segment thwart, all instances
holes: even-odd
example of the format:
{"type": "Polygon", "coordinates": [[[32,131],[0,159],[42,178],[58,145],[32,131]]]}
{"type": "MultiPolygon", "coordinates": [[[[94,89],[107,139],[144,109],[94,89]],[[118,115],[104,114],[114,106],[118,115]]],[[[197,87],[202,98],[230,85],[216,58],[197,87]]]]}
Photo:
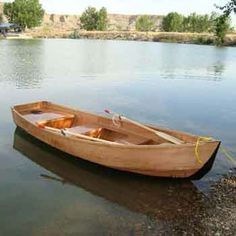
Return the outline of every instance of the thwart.
{"type": "Polygon", "coordinates": [[[145,175],[163,177],[200,178],[211,169],[221,141],[210,139],[201,139],[197,136],[178,131],[172,130],[141,124],[126,117],[117,115],[108,110],[105,111],[113,116],[112,118],[100,116],[93,114],[44,101],[14,106],[12,112],[14,123],[31,135],[47,144],[79,158],[105,166],[116,169],[145,175]]]}

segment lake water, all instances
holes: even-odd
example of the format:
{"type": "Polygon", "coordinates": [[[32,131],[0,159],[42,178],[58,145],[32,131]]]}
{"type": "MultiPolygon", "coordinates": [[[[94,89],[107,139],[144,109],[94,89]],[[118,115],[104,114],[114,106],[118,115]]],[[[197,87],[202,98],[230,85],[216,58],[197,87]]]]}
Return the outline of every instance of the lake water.
{"type": "Polygon", "coordinates": [[[231,151],[232,155],[236,157],[236,48],[219,48],[207,46],[143,42],[76,40],[0,40],[0,159],[0,235],[156,235],[162,232],[171,234],[187,232],[194,233],[207,232],[207,228],[197,215],[203,212],[209,212],[209,205],[211,201],[211,186],[234,166],[219,152],[212,170],[201,180],[195,181],[165,180],[121,173],[104,168],[82,161],[76,160],[35,140],[14,126],[11,116],[10,109],[11,105],[40,100],[47,100],[101,114],[105,107],[142,122],[155,124],[202,135],[215,137],[223,141],[223,145],[231,151]]]}

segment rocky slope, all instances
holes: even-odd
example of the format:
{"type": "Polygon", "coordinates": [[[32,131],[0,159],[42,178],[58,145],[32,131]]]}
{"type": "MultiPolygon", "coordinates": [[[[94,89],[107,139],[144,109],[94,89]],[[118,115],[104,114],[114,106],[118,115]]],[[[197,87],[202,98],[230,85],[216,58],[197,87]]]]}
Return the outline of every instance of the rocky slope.
{"type": "MultiPolygon", "coordinates": [[[[78,15],[63,15],[49,14],[45,14],[43,20],[42,27],[50,27],[64,29],[70,30],[73,29],[79,29],[80,27],[80,16],[78,15]]],[[[113,14],[109,14],[108,17],[108,31],[118,31],[131,31],[135,30],[135,22],[139,15],[131,15],[113,14]]],[[[151,17],[155,25],[155,29],[156,31],[160,30],[161,24],[163,17],[163,16],[152,15],[149,17],[151,17]]]]}
{"type": "MultiPolygon", "coordinates": [[[[52,28],[60,30],[66,30],[68,31],[76,29],[80,29],[80,15],[65,15],[49,14],[45,13],[41,27],[42,28],[52,28]]],[[[135,30],[135,25],[136,19],[140,16],[138,15],[133,15],[113,14],[109,14],[108,17],[108,31],[131,31],[135,30]]],[[[155,27],[155,31],[156,31],[160,30],[161,24],[163,17],[164,16],[153,15],[149,16],[151,17],[154,23],[155,27]]],[[[3,13],[3,3],[0,2],[0,14],[3,13]]]]}

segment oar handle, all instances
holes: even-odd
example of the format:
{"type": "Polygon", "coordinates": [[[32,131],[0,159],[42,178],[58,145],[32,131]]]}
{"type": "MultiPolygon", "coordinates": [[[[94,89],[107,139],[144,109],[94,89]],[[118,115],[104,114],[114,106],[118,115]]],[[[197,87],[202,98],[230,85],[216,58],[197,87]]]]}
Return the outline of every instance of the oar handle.
{"type": "Polygon", "coordinates": [[[110,115],[118,116],[120,120],[122,117],[124,117],[119,114],[112,111],[108,109],[105,109],[104,112],[110,115]]]}
{"type": "Polygon", "coordinates": [[[111,115],[111,111],[107,109],[104,109],[104,112],[111,115]]]}

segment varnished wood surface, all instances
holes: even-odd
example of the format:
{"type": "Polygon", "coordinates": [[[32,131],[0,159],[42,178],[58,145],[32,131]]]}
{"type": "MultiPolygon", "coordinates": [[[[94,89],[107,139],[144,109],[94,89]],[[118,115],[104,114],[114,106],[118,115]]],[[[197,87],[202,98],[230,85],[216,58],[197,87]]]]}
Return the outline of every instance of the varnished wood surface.
{"type": "MultiPolygon", "coordinates": [[[[164,139],[134,124],[123,121],[120,128],[114,126],[111,119],[104,117],[50,103],[51,102],[37,102],[37,103],[15,106],[12,110],[14,120],[16,124],[30,134],[42,141],[52,146],[77,157],[102,165],[120,170],[154,176],[177,177],[189,177],[201,169],[209,160],[219,145],[219,141],[214,140],[206,142],[201,142],[199,146],[199,153],[202,160],[202,164],[198,163],[194,154],[194,150],[197,138],[196,136],[177,131],[155,128],[158,131],[164,132],[185,142],[178,145],[169,143],[164,139]],[[62,115],[58,119],[65,117],[73,117],[71,124],[72,128],[78,126],[82,126],[88,124],[95,124],[99,127],[105,127],[113,132],[131,137],[142,138],[152,141],[138,145],[131,141],[126,144],[117,142],[109,143],[95,142],[93,137],[90,139],[82,139],[71,136],[66,137],[58,133],[52,132],[38,127],[37,123],[42,121],[38,121],[26,119],[25,116],[34,110],[39,110],[43,112],[49,112],[62,115]]],[[[51,123],[50,119],[45,121],[51,123]]],[[[55,117],[54,122],[57,122],[55,117]]],[[[57,128],[60,128],[58,124],[57,128]]]]}

